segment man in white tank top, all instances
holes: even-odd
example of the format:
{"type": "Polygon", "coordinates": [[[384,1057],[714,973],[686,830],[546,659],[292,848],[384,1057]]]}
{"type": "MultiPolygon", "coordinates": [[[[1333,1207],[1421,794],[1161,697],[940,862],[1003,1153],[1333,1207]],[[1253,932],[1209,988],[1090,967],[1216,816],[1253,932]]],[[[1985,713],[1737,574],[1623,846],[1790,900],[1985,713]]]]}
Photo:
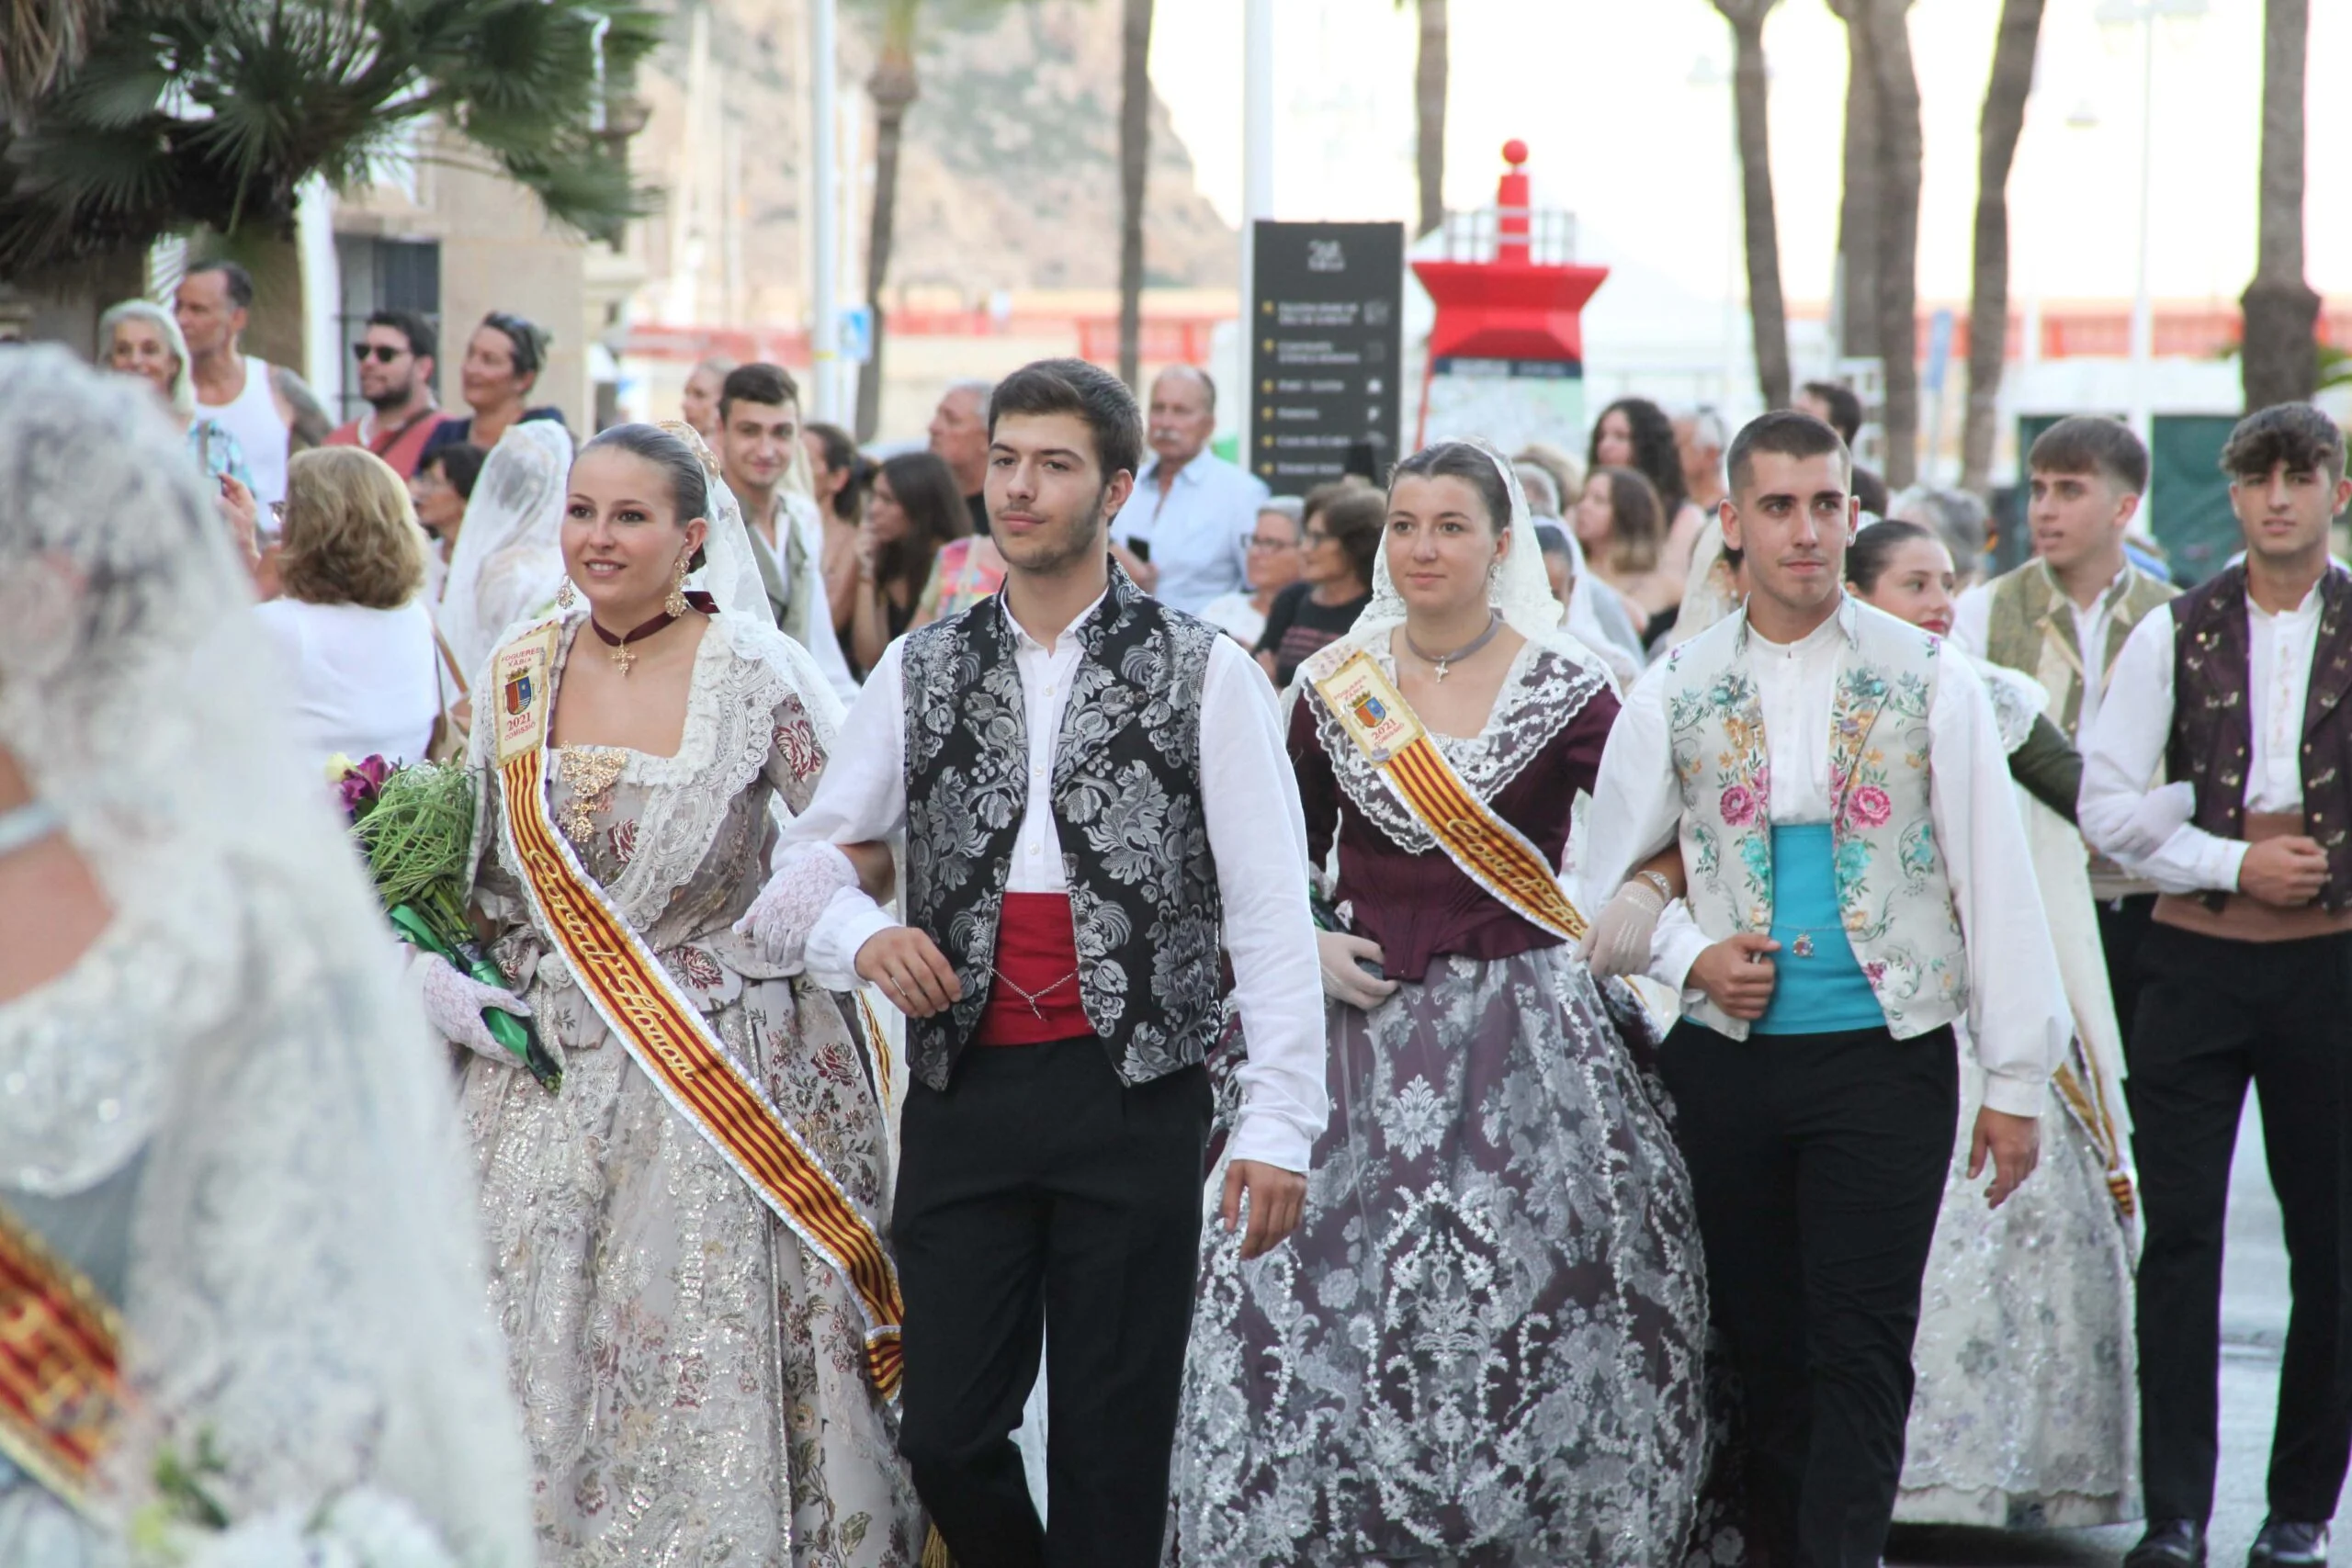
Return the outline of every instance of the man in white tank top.
{"type": "Polygon", "coordinates": [[[284,499],[289,453],[321,445],[334,423],[302,378],[288,368],[242,354],[239,344],[254,294],[251,274],[233,261],[214,260],[193,265],[175,293],[175,316],[188,344],[199,417],[226,428],[243,450],[257,503],[266,508],[284,499]]]}

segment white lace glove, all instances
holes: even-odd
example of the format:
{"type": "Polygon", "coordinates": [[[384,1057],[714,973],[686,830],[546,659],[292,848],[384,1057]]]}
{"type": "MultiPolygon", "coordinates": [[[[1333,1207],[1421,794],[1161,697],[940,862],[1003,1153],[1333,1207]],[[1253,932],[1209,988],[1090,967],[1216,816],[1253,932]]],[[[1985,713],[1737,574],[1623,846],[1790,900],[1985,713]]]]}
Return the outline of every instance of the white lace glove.
{"type": "Polygon", "coordinates": [[[811,842],[794,845],[777,857],[771,877],[733,931],[754,939],[764,959],[786,970],[797,970],[804,964],[806,945],[813,928],[837,893],[861,886],[857,869],[840,848],[831,843],[811,842]]]}
{"type": "Polygon", "coordinates": [[[531,1008],[510,991],[474,981],[436,954],[419,953],[410,967],[427,1020],[441,1036],[501,1064],[514,1065],[518,1060],[492,1032],[481,1014],[485,1008],[496,1008],[523,1018],[531,1016],[531,1008]]]}
{"type": "Polygon", "coordinates": [[[1596,979],[1639,973],[1648,966],[1655,931],[1667,904],[1665,898],[1646,881],[1637,879],[1626,881],[1592,919],[1577,950],[1596,979]]]}
{"type": "Polygon", "coordinates": [[[1374,1008],[1397,990],[1397,981],[1374,976],[1358,964],[1361,958],[1378,964],[1385,962],[1380,946],[1365,938],[1349,933],[1318,931],[1316,934],[1324,988],[1328,997],[1366,1011],[1374,1008]]]}
{"type": "Polygon", "coordinates": [[[2111,852],[2128,859],[2143,859],[2159,852],[2178,830],[2189,822],[2195,812],[2194,786],[2188,781],[2178,781],[2149,792],[2134,808],[2122,832],[2118,835],[2111,852]]]}

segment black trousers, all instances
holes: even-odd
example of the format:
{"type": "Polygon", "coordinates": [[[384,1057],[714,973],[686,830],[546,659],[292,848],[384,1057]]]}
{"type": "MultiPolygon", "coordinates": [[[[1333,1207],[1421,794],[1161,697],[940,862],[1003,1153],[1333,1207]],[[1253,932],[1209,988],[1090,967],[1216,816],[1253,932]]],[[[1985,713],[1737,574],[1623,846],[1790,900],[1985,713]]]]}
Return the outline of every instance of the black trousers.
{"type": "Polygon", "coordinates": [[[2139,950],[2153,924],[2154,894],[2096,901],[2095,908],[2114,1010],[2127,1054],[2134,1038],[2134,1015],[2140,989],[2139,950]]]}
{"type": "Polygon", "coordinates": [[[1750,1539],[1770,1568],[1877,1568],[1901,1473],[1922,1281],[1947,1177],[1958,1111],[1957,1054],[1950,1029],[1898,1042],[1885,1030],[1732,1040],[1685,1019],[1663,1044],[1660,1069],[1678,1109],[1678,1134],[1691,1178],[1716,1321],[1727,1335],[1745,1394],[1750,1539]]]}
{"type": "Polygon", "coordinates": [[[967,1048],[944,1093],[912,1085],[902,1111],[902,1153],[892,1229],[905,1305],[901,1446],[919,1494],[960,1568],[1151,1568],[1161,1551],[1172,1442],[1197,1269],[1204,1151],[1213,1108],[1205,1071],[1197,1066],[1133,1089],[1121,1085],[1099,1040],[1090,1037],[1034,1046],[967,1048]],[[1035,1382],[1046,1322],[1049,1523],[1041,1529],[1011,1436],[1035,1382]]]}
{"type": "Polygon", "coordinates": [[[2221,940],[2156,924],[2142,946],[2142,982],[2127,1088],[2147,1229],[2136,1288],[2144,1492],[2150,1517],[2207,1520],[2212,1508],[2217,1448],[2220,1305],[2230,1168],[2248,1083],[2258,1094],[2270,1179],[2281,1210],[2292,1297],[2267,1481],[2270,1514],[2292,1521],[2324,1521],[2334,1516],[2352,1449],[2352,1411],[2342,1359],[2346,1206],[2343,1190],[2346,1063],[2352,1063],[2352,935],[2265,944],[2221,940]]]}

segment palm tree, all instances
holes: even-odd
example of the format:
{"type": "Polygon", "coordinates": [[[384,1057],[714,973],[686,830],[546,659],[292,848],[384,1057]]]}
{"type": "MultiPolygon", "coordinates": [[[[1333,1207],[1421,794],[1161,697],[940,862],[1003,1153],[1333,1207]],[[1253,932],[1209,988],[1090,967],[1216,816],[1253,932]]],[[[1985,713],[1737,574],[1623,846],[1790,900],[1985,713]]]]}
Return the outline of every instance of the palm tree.
{"type": "Polygon", "coordinates": [[[2241,298],[2245,331],[2241,361],[2244,396],[2248,411],[2312,397],[2318,379],[2316,321],[2321,300],[2304,278],[2303,209],[2305,191],[2305,79],[2310,0],[2266,0],[2258,230],[2256,273],[2241,298]]]}
{"type": "Polygon", "coordinates": [[[1875,357],[1879,351],[1878,308],[1879,141],[1881,132],[1874,56],[1870,41],[1869,0],[1827,0],[1846,28],[1849,73],[1844,114],[1841,197],[1838,232],[1838,344],[1844,356],[1875,357]]]}
{"type": "Polygon", "coordinates": [[[78,65],[111,8],[110,0],[11,0],[0,8],[0,119],[5,119],[11,106],[28,105],[49,90],[63,73],[78,65]]]}
{"type": "Polygon", "coordinates": [[[1923,157],[1920,99],[1908,39],[1906,16],[1913,0],[1871,0],[1871,42],[1880,116],[1878,284],[1880,352],[1884,365],[1884,479],[1892,491],[1905,488],[1917,479],[1918,407],[1916,281],[1917,226],[1923,157]]]}
{"type": "Polygon", "coordinates": [[[1149,157],[1149,117],[1152,91],[1148,62],[1154,6],[1153,0],[1125,0],[1123,36],[1122,96],[1119,143],[1121,191],[1119,375],[1140,392],[1140,307],[1145,271],[1144,223],[1149,157]]]}
{"type": "Polygon", "coordinates": [[[1966,411],[1962,437],[1962,488],[1980,491],[1988,485],[1997,427],[1997,399],[2006,359],[2009,254],[2007,186],[2030,90],[2045,0],[2004,0],[1989,80],[1980,117],[1979,183],[1974,222],[1966,411]]]}
{"type": "Polygon", "coordinates": [[[118,0],[76,68],[51,67],[52,87],[13,108],[0,136],[0,276],[143,249],[163,234],[209,228],[230,245],[291,243],[298,186],[314,175],[339,187],[366,182],[371,159],[417,119],[439,119],[461,134],[462,144],[535,193],[549,215],[583,231],[608,237],[644,206],[628,171],[621,99],[635,64],[659,42],[661,17],[629,0],[118,0]]]}
{"type": "Polygon", "coordinates": [[[891,255],[899,165],[905,116],[921,94],[914,56],[922,0],[881,0],[878,58],[866,85],[876,117],[876,186],[869,222],[866,300],[872,321],[870,355],[860,370],[855,428],[859,441],[871,440],[877,427],[887,323],[882,299],[891,255]]]}
{"type": "MultiPolygon", "coordinates": [[[[1444,218],[1443,189],[1444,152],[1449,80],[1449,19],[1446,0],[1416,0],[1419,26],[1416,62],[1417,167],[1419,214],[1416,235],[1426,235],[1442,226],[1444,218]]],[[[1400,10],[1407,0],[1396,0],[1400,10]]]]}
{"type": "Polygon", "coordinates": [[[1784,305],[1777,248],[1777,225],[1770,156],[1767,107],[1768,81],[1761,37],[1765,19],[1779,0],[1712,0],[1731,27],[1735,42],[1734,88],[1737,141],[1742,171],[1746,251],[1754,351],[1761,393],[1768,408],[1787,407],[1791,400],[1791,372],[1784,305]]]}

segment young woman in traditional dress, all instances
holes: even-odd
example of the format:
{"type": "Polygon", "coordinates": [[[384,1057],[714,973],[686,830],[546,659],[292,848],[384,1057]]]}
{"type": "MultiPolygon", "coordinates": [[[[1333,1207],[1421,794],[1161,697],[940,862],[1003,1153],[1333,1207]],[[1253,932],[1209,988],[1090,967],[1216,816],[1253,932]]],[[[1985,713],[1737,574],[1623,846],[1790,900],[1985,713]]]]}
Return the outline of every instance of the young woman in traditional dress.
{"type": "Polygon", "coordinates": [[[0,1563],[199,1562],[211,1568],[351,1562],[413,1568],[531,1568],[526,1461],[481,1292],[480,1246],[447,1093],[446,1060],[400,992],[394,949],[319,774],[288,730],[291,707],[211,491],[146,393],[90,373],[53,348],[0,355],[0,1320],[6,1322],[10,1371],[0,1394],[0,1563]]]}
{"type": "Polygon", "coordinates": [[[1220,1230],[1205,1245],[1177,1453],[1172,1561],[1189,1565],[1332,1565],[1424,1560],[1505,1564],[1659,1563],[1679,1558],[1690,1522],[1703,1448],[1700,1363],[1706,1310],[1689,1184],[1657,1098],[1569,940],[1578,922],[1554,882],[1577,793],[1590,786],[1617,705],[1606,674],[1566,636],[1510,466],[1483,444],[1446,443],[1405,460],[1394,477],[1374,600],[1353,630],[1302,666],[1288,731],[1317,872],[1338,840],[1336,897],[1352,930],[1323,934],[1333,1118],[1315,1150],[1306,1214],[1291,1246],[1250,1264],[1220,1230]],[[1530,868],[1511,902],[1500,865],[1530,868]],[[1431,778],[1451,809],[1426,810],[1431,778]],[[1430,742],[1404,740],[1415,715],[1430,742]]]}
{"type": "MultiPolygon", "coordinates": [[[[2120,1038],[2108,988],[2082,841],[2072,822],[2082,762],[2044,714],[2048,694],[2028,675],[1985,660],[1970,660],[1992,696],[2077,1034],[2069,1059],[2052,1081],[2040,1168],[2006,1205],[1991,1211],[1966,1175],[1967,1136],[1982,1086],[1966,1062],[1959,1143],[1926,1275],[1913,1364],[1917,1377],[1895,1520],[2026,1529],[2079,1528],[2139,1518],[2132,1280],[2135,1250],[2120,1038]]],[[[1881,522],[1860,530],[1848,548],[1849,588],[1867,603],[1942,637],[1951,626],[1955,562],[1940,537],[1917,523],[1881,522]]]]}
{"type": "Polygon", "coordinates": [[[472,761],[484,772],[476,905],[498,961],[564,1072],[560,1093],[542,1088],[489,1034],[479,1009],[526,1010],[514,998],[423,960],[429,1010],[447,1035],[473,1047],[463,1099],[478,1156],[497,1304],[537,1464],[537,1517],[548,1564],[712,1562],[907,1568],[925,1545],[919,1506],[894,1443],[898,1287],[879,1240],[888,1195],[881,1068],[835,996],[779,976],[732,927],[760,889],[775,834],[770,805],[806,806],[839,713],[811,660],[775,630],[739,512],[685,427],[628,425],[592,440],[571,468],[561,539],[571,602],[508,639],[480,674],[472,761]],[[696,566],[717,599],[685,589],[696,566]]]}

